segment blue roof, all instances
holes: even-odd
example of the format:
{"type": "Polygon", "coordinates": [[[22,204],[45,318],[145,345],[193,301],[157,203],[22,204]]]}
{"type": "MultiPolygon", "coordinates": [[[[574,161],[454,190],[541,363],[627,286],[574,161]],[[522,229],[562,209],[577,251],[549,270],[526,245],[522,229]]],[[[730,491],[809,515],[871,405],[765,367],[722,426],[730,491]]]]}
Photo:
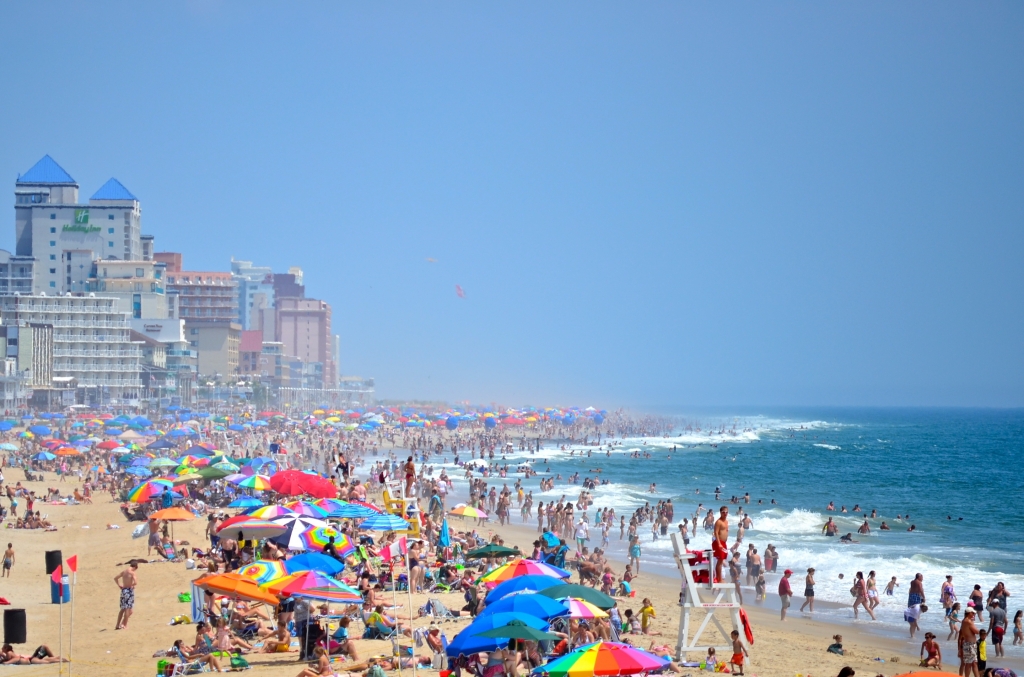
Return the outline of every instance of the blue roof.
{"type": "Polygon", "coordinates": [[[91,196],[90,200],[137,200],[137,198],[115,178],[111,178],[98,190],[91,196]]]}
{"type": "Polygon", "coordinates": [[[75,180],[47,154],[24,174],[19,176],[17,183],[63,184],[76,184],[75,180]]]}

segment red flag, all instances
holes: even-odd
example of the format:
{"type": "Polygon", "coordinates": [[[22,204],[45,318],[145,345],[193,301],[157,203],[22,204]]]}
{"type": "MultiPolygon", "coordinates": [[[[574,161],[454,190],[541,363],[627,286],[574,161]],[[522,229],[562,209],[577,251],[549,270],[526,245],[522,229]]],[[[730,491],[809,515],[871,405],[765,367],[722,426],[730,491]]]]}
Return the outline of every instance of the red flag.
{"type": "Polygon", "coordinates": [[[66,559],[66,564],[68,568],[71,572],[77,572],[77,554],[72,556],[66,559]]]}
{"type": "Polygon", "coordinates": [[[51,575],[51,580],[58,585],[62,585],[62,577],[63,575],[62,570],[62,566],[58,565],[51,575]]]}

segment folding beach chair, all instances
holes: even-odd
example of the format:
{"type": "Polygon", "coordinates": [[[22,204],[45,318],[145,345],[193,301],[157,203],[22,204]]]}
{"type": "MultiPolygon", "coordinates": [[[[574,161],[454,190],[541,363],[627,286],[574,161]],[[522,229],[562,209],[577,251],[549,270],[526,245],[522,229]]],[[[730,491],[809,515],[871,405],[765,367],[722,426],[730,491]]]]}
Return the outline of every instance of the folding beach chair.
{"type": "Polygon", "coordinates": [[[179,649],[175,648],[175,652],[178,656],[180,662],[174,665],[171,677],[177,677],[200,673],[210,672],[210,669],[206,663],[198,660],[193,661],[189,661],[179,649]]]}
{"type": "Polygon", "coordinates": [[[429,598],[427,604],[430,616],[435,620],[446,621],[452,621],[457,618],[441,601],[436,598],[429,598]]]}

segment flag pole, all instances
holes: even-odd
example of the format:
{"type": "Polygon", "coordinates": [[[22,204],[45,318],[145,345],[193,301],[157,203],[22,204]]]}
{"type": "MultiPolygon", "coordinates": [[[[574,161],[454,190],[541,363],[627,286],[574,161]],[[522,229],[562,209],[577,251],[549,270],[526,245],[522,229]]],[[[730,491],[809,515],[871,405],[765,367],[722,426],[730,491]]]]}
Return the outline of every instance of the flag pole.
{"type": "Polygon", "coordinates": [[[55,571],[57,580],[58,590],[59,618],[59,654],[61,659],[58,663],[58,675],[63,675],[63,572],[62,567],[58,567],[55,571]]]}
{"type": "Polygon", "coordinates": [[[73,626],[75,598],[76,594],[75,590],[75,586],[77,582],[77,564],[75,570],[73,573],[71,587],[71,597],[72,595],[70,614],[69,648],[68,657],[68,672],[69,676],[73,675],[72,665],[73,657],[73,626]]]}

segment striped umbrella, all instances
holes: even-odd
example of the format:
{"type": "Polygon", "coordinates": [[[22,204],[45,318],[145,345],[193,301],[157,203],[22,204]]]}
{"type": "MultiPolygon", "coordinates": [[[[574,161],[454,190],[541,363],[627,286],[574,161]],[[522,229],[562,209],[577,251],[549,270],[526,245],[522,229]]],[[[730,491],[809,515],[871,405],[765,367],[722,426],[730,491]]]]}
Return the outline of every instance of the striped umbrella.
{"type": "Polygon", "coordinates": [[[383,514],[377,514],[362,521],[359,526],[360,530],[391,531],[406,530],[410,528],[409,522],[395,515],[383,514]]]}
{"type": "Polygon", "coordinates": [[[300,534],[300,538],[306,550],[322,552],[329,543],[332,536],[334,539],[334,545],[339,556],[345,557],[355,551],[354,547],[347,536],[332,527],[317,527],[319,528],[310,529],[300,534]]]}
{"type": "Polygon", "coordinates": [[[237,480],[234,483],[238,486],[255,490],[265,491],[271,489],[270,481],[268,477],[261,475],[250,475],[237,480]]]}
{"type": "Polygon", "coordinates": [[[287,576],[288,574],[283,563],[279,561],[259,560],[237,570],[237,573],[255,580],[258,584],[263,585],[277,579],[287,576]]]}
{"type": "Polygon", "coordinates": [[[316,528],[329,526],[325,521],[314,518],[291,514],[292,515],[276,518],[272,522],[285,528],[284,533],[272,538],[275,543],[293,551],[305,551],[306,547],[301,538],[303,532],[316,528]]]}
{"type": "Polygon", "coordinates": [[[330,516],[331,513],[336,510],[347,504],[347,502],[338,499],[324,498],[313,501],[313,504],[324,510],[328,514],[325,516],[330,516]]]}
{"type": "Polygon", "coordinates": [[[328,517],[329,511],[322,508],[312,503],[301,501],[293,501],[284,504],[284,506],[296,514],[322,519],[328,517]]]}
{"type": "Polygon", "coordinates": [[[526,575],[544,575],[559,579],[566,579],[570,577],[571,573],[557,567],[540,562],[524,559],[518,559],[498,567],[486,573],[478,579],[482,583],[497,584],[516,577],[526,575]]]}
{"type": "Polygon", "coordinates": [[[607,618],[608,614],[593,604],[584,600],[576,598],[568,598],[562,602],[569,609],[569,616],[572,618],[584,619],[607,618]]]}
{"type": "Polygon", "coordinates": [[[334,518],[339,518],[362,519],[381,514],[377,511],[369,508],[363,505],[352,503],[348,503],[341,506],[329,513],[329,517],[334,518]]]}
{"type": "Polygon", "coordinates": [[[250,516],[262,519],[273,520],[282,517],[295,516],[295,513],[286,507],[279,505],[268,505],[248,512],[250,516]]]}
{"type": "Polygon", "coordinates": [[[302,573],[292,574],[261,586],[267,591],[273,594],[289,597],[301,597],[346,603],[361,602],[363,598],[359,591],[318,571],[307,571],[302,573]]]}
{"type": "Polygon", "coordinates": [[[477,508],[464,504],[460,504],[450,511],[450,514],[465,517],[481,519],[485,519],[488,517],[487,513],[477,508]]]}
{"type": "Polygon", "coordinates": [[[143,503],[157,496],[170,489],[172,483],[166,480],[157,479],[144,482],[130,490],[128,494],[128,501],[135,503],[143,503]]]}
{"type": "Polygon", "coordinates": [[[582,647],[562,657],[534,669],[532,673],[537,675],[544,674],[553,677],[584,677],[629,675],[659,670],[666,667],[670,661],[647,652],[625,644],[599,641],[582,647]]]}

